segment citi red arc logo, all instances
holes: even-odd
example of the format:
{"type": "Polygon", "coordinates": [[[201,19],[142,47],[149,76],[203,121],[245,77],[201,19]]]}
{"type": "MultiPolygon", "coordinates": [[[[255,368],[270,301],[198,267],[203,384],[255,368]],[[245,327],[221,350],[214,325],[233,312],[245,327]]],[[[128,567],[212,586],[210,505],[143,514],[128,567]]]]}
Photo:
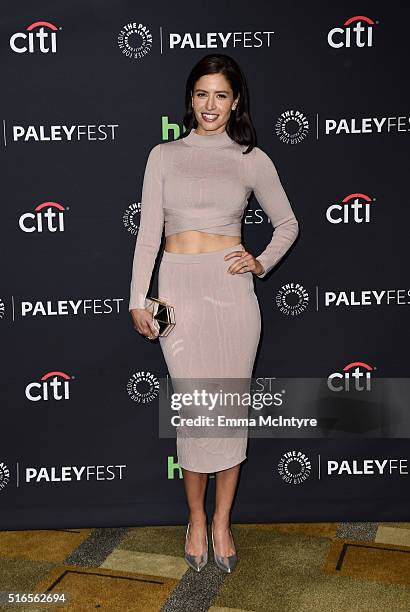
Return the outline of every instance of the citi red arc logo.
{"type": "Polygon", "coordinates": [[[346,365],[341,372],[334,372],[328,376],[328,388],[332,391],[348,391],[352,389],[358,391],[370,391],[371,373],[376,369],[365,362],[355,361],[346,365]],[[363,381],[364,386],[360,386],[363,381]]]}
{"type": "Polygon", "coordinates": [[[347,195],[341,202],[341,204],[333,204],[328,207],[326,211],[326,217],[327,221],[333,224],[345,223],[369,223],[371,210],[370,204],[375,200],[364,193],[357,192],[347,195]]]}
{"type": "Polygon", "coordinates": [[[31,401],[46,401],[50,399],[59,400],[70,400],[70,383],[72,377],[61,371],[50,371],[42,376],[39,382],[32,382],[27,385],[25,391],[25,397],[31,401]]]}
{"type": "Polygon", "coordinates": [[[64,232],[64,213],[67,209],[61,204],[56,202],[48,201],[40,204],[35,207],[33,212],[23,213],[19,219],[19,226],[21,230],[28,233],[35,232],[41,232],[45,231],[54,232],[64,232]]]}
{"type": "Polygon", "coordinates": [[[368,17],[360,15],[361,16],[354,16],[348,19],[343,23],[343,27],[336,27],[330,30],[327,37],[328,44],[333,48],[350,47],[354,46],[360,48],[373,46],[373,27],[378,23],[368,17]]]}
{"type": "Polygon", "coordinates": [[[55,25],[47,21],[37,21],[34,22],[26,28],[26,32],[18,32],[13,34],[10,39],[10,48],[17,53],[33,53],[37,52],[44,53],[57,53],[57,42],[56,33],[58,29],[55,25]]]}

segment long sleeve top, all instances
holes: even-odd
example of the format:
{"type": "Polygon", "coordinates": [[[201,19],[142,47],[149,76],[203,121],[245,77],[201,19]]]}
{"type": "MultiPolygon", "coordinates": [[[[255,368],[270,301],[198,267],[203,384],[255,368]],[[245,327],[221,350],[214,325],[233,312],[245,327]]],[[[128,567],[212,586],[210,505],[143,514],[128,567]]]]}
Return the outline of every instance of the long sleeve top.
{"type": "Polygon", "coordinates": [[[201,135],[191,130],[188,135],[180,139],[155,145],[150,151],[147,159],[143,181],[140,220],[133,258],[129,305],[129,309],[143,308],[164,229],[165,236],[189,230],[194,230],[223,235],[241,236],[241,221],[250,196],[253,190],[259,204],[270,220],[274,229],[271,241],[256,258],[265,269],[257,276],[262,279],[281,259],[295,240],[299,230],[298,223],[271,158],[260,147],[255,147],[247,154],[243,154],[247,147],[232,140],[225,131],[221,133],[201,135]]]}

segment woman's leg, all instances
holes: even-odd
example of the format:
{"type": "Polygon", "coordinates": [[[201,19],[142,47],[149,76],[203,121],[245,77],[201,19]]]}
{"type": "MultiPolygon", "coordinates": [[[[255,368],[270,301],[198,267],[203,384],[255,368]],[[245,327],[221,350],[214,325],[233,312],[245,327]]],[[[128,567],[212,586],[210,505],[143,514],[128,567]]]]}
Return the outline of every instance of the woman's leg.
{"type": "Polygon", "coordinates": [[[220,471],[216,473],[216,500],[213,518],[213,528],[215,547],[217,554],[223,556],[229,556],[235,554],[235,550],[230,533],[230,515],[232,504],[238,481],[241,463],[228,469],[220,471]]]}
{"type": "Polygon", "coordinates": [[[206,545],[206,534],[207,526],[206,515],[204,505],[205,496],[208,474],[204,473],[190,471],[182,468],[183,474],[183,478],[187,500],[189,508],[189,521],[190,525],[187,542],[187,552],[192,555],[199,555],[203,552],[206,545]]]}

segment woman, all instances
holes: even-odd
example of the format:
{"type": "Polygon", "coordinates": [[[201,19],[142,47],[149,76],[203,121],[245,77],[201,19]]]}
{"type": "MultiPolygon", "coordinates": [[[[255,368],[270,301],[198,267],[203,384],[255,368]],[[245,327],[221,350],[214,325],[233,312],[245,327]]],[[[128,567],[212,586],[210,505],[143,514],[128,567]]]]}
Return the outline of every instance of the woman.
{"type": "MultiPolygon", "coordinates": [[[[159,339],[171,378],[194,380],[199,377],[211,380],[218,378],[247,380],[251,378],[261,330],[260,308],[254,289],[254,275],[263,278],[286,253],[298,235],[298,224],[272,161],[255,143],[255,131],[249,116],[247,84],[241,69],[230,56],[210,53],[195,65],[188,78],[186,88],[186,113],[182,122],[188,129],[179,139],[154,145],[147,159],[142,192],[140,225],[135,247],[129,307],[136,330],[150,339],[158,335],[150,314],[144,307],[154,264],[160,245],[164,225],[166,240],[158,275],[158,296],[175,306],[176,327],[166,336],[159,339]],[[252,191],[275,228],[271,241],[257,258],[246,250],[241,241],[241,220],[252,191]]],[[[216,473],[216,502],[211,529],[215,561],[222,570],[231,572],[236,563],[237,557],[230,527],[230,515],[241,464],[246,457],[247,436],[195,437],[179,426],[177,432],[178,462],[183,471],[189,514],[185,543],[185,559],[193,569],[200,571],[207,562],[207,523],[204,502],[208,473],[216,473]]]]}

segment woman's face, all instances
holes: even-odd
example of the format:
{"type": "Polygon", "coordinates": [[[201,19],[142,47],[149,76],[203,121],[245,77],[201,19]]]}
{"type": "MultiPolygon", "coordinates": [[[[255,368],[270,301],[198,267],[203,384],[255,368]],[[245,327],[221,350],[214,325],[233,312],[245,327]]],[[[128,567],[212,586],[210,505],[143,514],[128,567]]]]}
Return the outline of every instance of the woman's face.
{"type": "Polygon", "coordinates": [[[192,106],[198,125],[194,130],[201,135],[223,132],[229,119],[232,108],[236,106],[239,100],[239,95],[234,101],[232,88],[223,74],[210,74],[208,75],[203,75],[195,84],[192,96],[192,106]]]}

